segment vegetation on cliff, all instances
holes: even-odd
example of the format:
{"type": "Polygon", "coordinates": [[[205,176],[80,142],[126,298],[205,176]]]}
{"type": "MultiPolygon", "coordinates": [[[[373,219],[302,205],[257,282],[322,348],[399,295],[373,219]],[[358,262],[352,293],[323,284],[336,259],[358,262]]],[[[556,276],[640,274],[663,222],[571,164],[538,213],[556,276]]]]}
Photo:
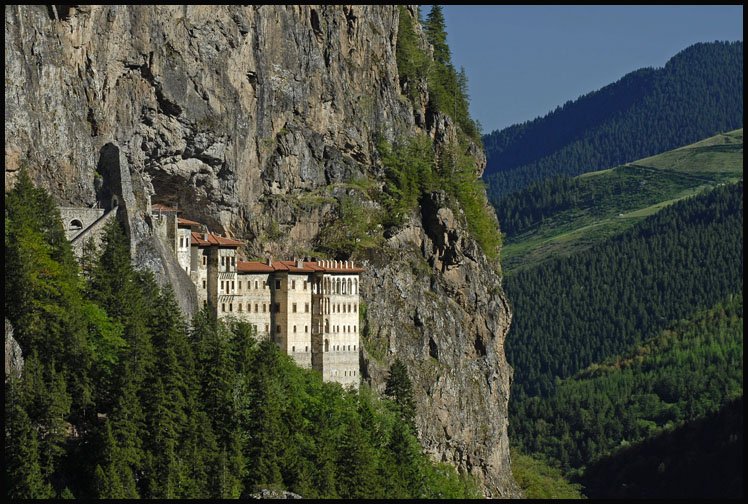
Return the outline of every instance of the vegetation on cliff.
{"type": "MultiPolygon", "coordinates": [[[[5,252],[15,268],[6,268],[6,309],[26,358],[21,379],[11,378],[5,384],[5,485],[7,498],[77,497],[82,498],[224,498],[245,496],[259,487],[286,488],[307,497],[375,498],[390,497],[478,497],[476,485],[449,466],[429,462],[413,433],[406,402],[377,398],[366,388],[354,393],[298,367],[271,342],[257,342],[249,326],[238,322],[219,322],[202,310],[187,328],[170,290],[159,288],[150,275],[132,269],[127,239],[117,224],[109,225],[88,279],[80,276],[51,198],[33,186],[24,172],[6,200],[5,252]]],[[[407,389],[407,376],[400,376],[397,390],[407,389]]]]}

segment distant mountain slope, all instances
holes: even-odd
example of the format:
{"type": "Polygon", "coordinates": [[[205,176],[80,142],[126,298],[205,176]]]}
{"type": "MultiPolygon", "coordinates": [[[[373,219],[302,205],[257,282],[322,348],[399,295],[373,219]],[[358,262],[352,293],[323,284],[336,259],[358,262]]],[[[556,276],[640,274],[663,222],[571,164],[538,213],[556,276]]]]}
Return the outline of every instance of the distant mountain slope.
{"type": "Polygon", "coordinates": [[[687,424],[680,428],[624,450],[594,464],[583,477],[583,483],[587,486],[586,495],[591,498],[635,499],[640,498],[699,499],[706,498],[715,499],[720,498],[741,499],[744,494],[743,484],[744,476],[743,433],[744,427],[743,400],[741,396],[716,413],[687,424]]]}
{"type": "Polygon", "coordinates": [[[728,42],[698,43],[680,52],[659,69],[645,68],[628,74],[617,82],[565,104],[543,117],[488,134],[483,137],[488,163],[484,175],[489,187],[489,195],[496,200],[527,185],[533,181],[557,175],[575,175],[618,165],[691,143],[721,131],[727,131],[743,127],[743,42],[728,42]]]}
{"type": "Polygon", "coordinates": [[[695,194],[705,188],[736,181],[743,177],[743,129],[717,135],[690,145],[611,169],[587,173],[574,177],[561,176],[533,182],[529,186],[494,203],[506,239],[502,254],[503,268],[509,274],[551,258],[580,252],[613,235],[623,232],[647,216],[678,200],[695,194]]]}

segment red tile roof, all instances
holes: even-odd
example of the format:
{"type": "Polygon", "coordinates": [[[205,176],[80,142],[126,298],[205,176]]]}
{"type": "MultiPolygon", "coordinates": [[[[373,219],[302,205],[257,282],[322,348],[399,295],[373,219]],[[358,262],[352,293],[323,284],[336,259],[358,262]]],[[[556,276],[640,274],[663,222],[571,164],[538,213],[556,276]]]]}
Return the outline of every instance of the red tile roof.
{"type": "Polygon", "coordinates": [[[296,261],[288,260],[286,261],[273,261],[271,266],[264,262],[254,261],[239,261],[237,264],[237,271],[241,273],[260,273],[280,271],[285,271],[291,273],[309,273],[318,272],[344,274],[359,273],[365,270],[359,267],[353,267],[352,263],[348,263],[348,267],[345,267],[343,262],[340,261],[336,264],[332,261],[326,266],[314,261],[303,261],[302,267],[298,267],[296,261]]]}
{"type": "Polygon", "coordinates": [[[184,225],[192,227],[193,226],[201,226],[202,224],[198,222],[183,218],[179,217],[177,218],[178,225],[184,225]]]}
{"type": "Polygon", "coordinates": [[[212,233],[207,233],[207,239],[205,234],[192,231],[191,236],[192,245],[203,246],[237,247],[243,245],[243,242],[229,238],[216,235],[212,233]]]}
{"type": "Polygon", "coordinates": [[[240,273],[270,273],[274,271],[274,267],[265,263],[257,261],[237,261],[237,271],[240,273]]]}

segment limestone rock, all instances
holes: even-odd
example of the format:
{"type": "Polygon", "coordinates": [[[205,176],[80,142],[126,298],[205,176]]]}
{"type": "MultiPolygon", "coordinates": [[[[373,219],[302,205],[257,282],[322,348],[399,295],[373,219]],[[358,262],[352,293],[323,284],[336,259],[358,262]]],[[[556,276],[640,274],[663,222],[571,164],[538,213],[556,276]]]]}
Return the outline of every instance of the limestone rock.
{"type": "Polygon", "coordinates": [[[5,381],[10,376],[20,377],[22,372],[24,362],[20,346],[13,336],[13,327],[6,317],[5,322],[5,345],[4,349],[5,361],[5,381]]]}
{"type": "MultiPolygon", "coordinates": [[[[194,296],[150,231],[148,209],[152,200],[178,207],[185,217],[207,224],[213,231],[246,240],[245,256],[295,257],[314,249],[320,228],[334,217],[335,199],[349,193],[348,184],[365,177],[381,188],[384,174],[375,145],[379,137],[392,141],[422,130],[441,145],[456,134],[450,118],[428,112],[425,85],[416,83],[423,94],[415,107],[401,93],[395,56],[399,11],[397,6],[344,5],[209,5],[69,6],[13,5],[5,8],[6,191],[14,182],[18,168],[26,164],[33,180],[50,191],[61,205],[91,207],[118,183],[123,222],[127,222],[136,264],[152,269],[160,280],[174,285],[182,308],[188,313],[194,296]],[[104,185],[95,181],[107,173],[104,185]]],[[[368,304],[369,346],[364,348],[362,369],[373,387],[382,389],[390,363],[399,355],[407,365],[417,388],[418,428],[422,443],[436,460],[445,460],[480,477],[488,497],[519,495],[510,473],[507,434],[507,405],[511,370],[504,357],[503,342],[511,317],[499,276],[467,232],[463,215],[438,194],[422,200],[422,207],[401,230],[393,230],[382,250],[370,258],[363,281],[363,298],[368,304]]],[[[473,150],[479,177],[486,159],[476,146],[473,150]]]]}

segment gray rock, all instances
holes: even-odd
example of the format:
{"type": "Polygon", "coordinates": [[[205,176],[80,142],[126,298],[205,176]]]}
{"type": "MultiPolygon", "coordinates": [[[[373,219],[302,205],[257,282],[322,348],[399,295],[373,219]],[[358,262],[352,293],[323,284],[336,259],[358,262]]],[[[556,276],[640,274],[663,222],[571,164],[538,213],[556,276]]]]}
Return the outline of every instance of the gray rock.
{"type": "Polygon", "coordinates": [[[22,355],[22,351],[20,346],[13,336],[14,331],[11,323],[5,317],[5,341],[4,352],[5,358],[5,381],[12,376],[20,378],[24,364],[24,360],[22,355]]]}
{"type": "MultiPolygon", "coordinates": [[[[185,217],[207,224],[212,230],[247,240],[245,256],[295,257],[315,249],[319,229],[335,217],[334,197],[353,194],[346,184],[364,176],[381,188],[384,173],[376,149],[377,137],[392,142],[422,130],[441,146],[456,134],[451,118],[428,114],[425,82],[411,83],[423,92],[415,107],[401,93],[395,55],[398,26],[398,7],[361,5],[73,6],[63,16],[51,17],[46,6],[16,5],[5,8],[6,190],[13,184],[19,167],[26,164],[34,181],[49,190],[61,205],[90,207],[119,180],[123,219],[128,225],[136,264],[153,270],[161,282],[173,284],[184,312],[189,312],[193,294],[152,235],[147,214],[151,198],[179,207],[185,217]],[[94,183],[97,169],[112,175],[104,185],[94,183]]],[[[429,455],[478,476],[488,497],[519,495],[508,465],[507,408],[511,372],[502,346],[511,317],[498,273],[466,231],[463,214],[436,194],[400,229],[388,230],[384,248],[368,259],[362,294],[368,305],[369,336],[364,345],[362,370],[372,387],[382,390],[389,366],[397,355],[406,363],[416,386],[419,436],[429,455]]],[[[484,154],[475,146],[476,176],[486,167],[484,154]]]]}

